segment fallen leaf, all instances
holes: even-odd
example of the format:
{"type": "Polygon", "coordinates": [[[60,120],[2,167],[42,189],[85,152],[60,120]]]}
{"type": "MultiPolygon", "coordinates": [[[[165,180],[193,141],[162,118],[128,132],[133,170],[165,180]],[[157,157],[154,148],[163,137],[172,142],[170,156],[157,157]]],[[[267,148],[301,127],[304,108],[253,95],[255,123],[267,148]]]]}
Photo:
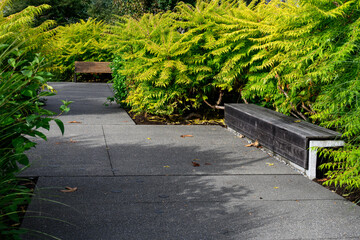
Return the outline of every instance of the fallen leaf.
{"type": "Polygon", "coordinates": [[[278,189],[280,187],[274,187],[274,189],[278,189]]]}
{"type": "Polygon", "coordinates": [[[71,143],[75,143],[78,142],[78,141],[71,139],[70,140],[71,143]]]}
{"type": "Polygon", "coordinates": [[[274,166],[274,163],[265,163],[269,166],[274,166]]]}
{"type": "Polygon", "coordinates": [[[170,168],[170,166],[166,165],[167,166],[162,166],[165,168],[170,168]]]}
{"type": "Polygon", "coordinates": [[[193,137],[193,135],[181,135],[180,137],[184,138],[187,137],[193,137]]]}
{"type": "Polygon", "coordinates": [[[193,166],[195,167],[199,167],[201,165],[199,163],[192,161],[193,166]]]}
{"type": "Polygon", "coordinates": [[[67,123],[81,123],[83,122],[75,121],[70,121],[67,123]]]}
{"type": "Polygon", "coordinates": [[[146,138],[149,140],[151,140],[151,138],[146,138]]]}
{"type": "Polygon", "coordinates": [[[321,178],[323,179],[319,179],[316,181],[320,182],[324,182],[330,179],[326,178],[321,178]]]}
{"type": "Polygon", "coordinates": [[[206,163],[203,165],[213,165],[210,163],[206,163]]]}
{"type": "Polygon", "coordinates": [[[293,122],[298,123],[302,122],[300,121],[302,120],[296,120],[293,122]]]}
{"type": "Polygon", "coordinates": [[[67,187],[69,186],[65,187],[67,189],[63,190],[60,190],[60,191],[65,193],[69,193],[77,191],[77,187],[71,188],[73,187],[67,187]]]}
{"type": "Polygon", "coordinates": [[[256,141],[247,145],[244,146],[247,147],[254,147],[252,146],[259,148],[260,146],[260,145],[257,139],[256,141]]]}
{"type": "Polygon", "coordinates": [[[241,134],[237,136],[240,138],[245,138],[245,136],[241,134]]]}

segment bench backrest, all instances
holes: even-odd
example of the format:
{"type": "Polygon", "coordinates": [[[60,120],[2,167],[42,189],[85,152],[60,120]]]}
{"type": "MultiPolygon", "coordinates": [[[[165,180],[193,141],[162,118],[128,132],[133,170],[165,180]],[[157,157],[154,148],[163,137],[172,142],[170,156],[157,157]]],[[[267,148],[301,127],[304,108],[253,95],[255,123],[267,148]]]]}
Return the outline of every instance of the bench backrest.
{"type": "Polygon", "coordinates": [[[109,65],[110,65],[110,62],[85,62],[75,61],[75,73],[112,73],[112,72],[109,65]]]}

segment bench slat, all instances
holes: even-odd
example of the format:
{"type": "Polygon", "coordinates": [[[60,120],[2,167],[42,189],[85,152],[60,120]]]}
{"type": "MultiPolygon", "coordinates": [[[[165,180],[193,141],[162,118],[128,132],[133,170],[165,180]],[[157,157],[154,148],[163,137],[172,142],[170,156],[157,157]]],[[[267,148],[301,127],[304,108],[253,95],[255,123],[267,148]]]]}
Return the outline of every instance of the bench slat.
{"type": "Polygon", "coordinates": [[[97,73],[112,73],[110,66],[109,66],[111,62],[85,62],[75,61],[75,73],[90,73],[94,74],[97,73]]]}
{"type": "Polygon", "coordinates": [[[298,120],[292,117],[252,104],[225,104],[225,121],[228,126],[234,130],[243,134],[249,138],[255,140],[257,139],[262,145],[266,147],[305,169],[308,169],[308,151],[310,141],[317,140],[332,140],[340,138],[341,134],[331,130],[303,121],[298,122],[298,120]]]}

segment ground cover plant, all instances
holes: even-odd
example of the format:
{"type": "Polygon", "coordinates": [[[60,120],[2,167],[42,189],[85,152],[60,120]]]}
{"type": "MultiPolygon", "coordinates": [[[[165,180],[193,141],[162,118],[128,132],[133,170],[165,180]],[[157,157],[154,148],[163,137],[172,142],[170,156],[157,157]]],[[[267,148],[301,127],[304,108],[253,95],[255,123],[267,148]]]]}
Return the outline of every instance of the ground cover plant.
{"type": "MultiPolygon", "coordinates": [[[[23,230],[18,228],[18,225],[21,220],[19,217],[19,206],[28,204],[32,195],[30,189],[18,184],[17,174],[25,167],[29,166],[29,161],[25,152],[37,144],[28,138],[30,137],[38,137],[47,140],[43,132],[39,131],[41,128],[49,130],[50,126],[51,117],[43,117],[53,115],[53,113],[43,109],[40,98],[51,95],[51,92],[39,92],[40,88],[46,86],[48,73],[40,72],[37,71],[43,60],[41,57],[37,56],[30,62],[23,60],[20,62],[11,56],[17,57],[21,56],[17,50],[12,54],[10,54],[8,59],[9,65],[2,64],[2,70],[0,74],[0,159],[0,187],[1,191],[0,200],[0,235],[2,239],[18,239],[23,230]]],[[[64,126],[60,120],[55,119],[61,130],[64,131],[64,126]]]]}

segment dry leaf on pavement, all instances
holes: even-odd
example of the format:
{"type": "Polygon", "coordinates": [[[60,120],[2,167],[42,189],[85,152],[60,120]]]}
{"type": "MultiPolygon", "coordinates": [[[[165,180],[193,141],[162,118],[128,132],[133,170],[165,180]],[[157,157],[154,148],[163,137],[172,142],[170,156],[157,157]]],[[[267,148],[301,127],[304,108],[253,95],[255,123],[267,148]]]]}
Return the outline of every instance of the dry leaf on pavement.
{"type": "Polygon", "coordinates": [[[81,123],[83,122],[75,121],[70,121],[67,123],[81,123]]]}
{"type": "Polygon", "coordinates": [[[67,187],[69,186],[65,187],[67,189],[61,190],[60,191],[65,193],[69,193],[77,191],[77,187],[71,188],[73,187],[67,187]]]}
{"type": "Polygon", "coordinates": [[[187,137],[193,137],[193,135],[181,135],[180,137],[184,138],[187,137]]]}
{"type": "Polygon", "coordinates": [[[247,145],[244,146],[247,147],[253,147],[253,146],[258,148],[259,146],[260,148],[260,145],[257,139],[256,141],[247,145]]]}
{"type": "Polygon", "coordinates": [[[192,165],[195,167],[199,167],[201,165],[199,163],[192,161],[192,165]]]}

